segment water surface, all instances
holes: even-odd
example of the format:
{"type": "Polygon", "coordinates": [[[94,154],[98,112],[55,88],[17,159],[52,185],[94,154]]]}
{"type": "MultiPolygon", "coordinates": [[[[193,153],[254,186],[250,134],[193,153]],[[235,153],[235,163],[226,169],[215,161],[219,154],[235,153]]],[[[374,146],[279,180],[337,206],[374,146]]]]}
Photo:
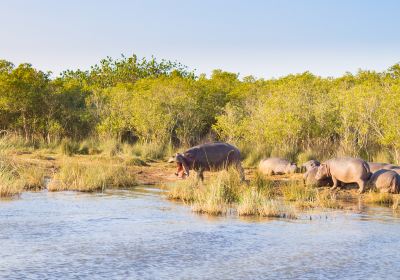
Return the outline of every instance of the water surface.
{"type": "Polygon", "coordinates": [[[158,189],[142,187],[132,191],[108,191],[102,194],[90,194],[70,192],[49,193],[45,191],[36,193],[24,193],[20,200],[0,201],[0,279],[299,279],[400,279],[400,220],[389,208],[366,208],[356,212],[336,211],[312,214],[312,220],[306,214],[298,220],[272,219],[244,219],[233,217],[209,217],[192,213],[190,207],[165,200],[158,189]]]}

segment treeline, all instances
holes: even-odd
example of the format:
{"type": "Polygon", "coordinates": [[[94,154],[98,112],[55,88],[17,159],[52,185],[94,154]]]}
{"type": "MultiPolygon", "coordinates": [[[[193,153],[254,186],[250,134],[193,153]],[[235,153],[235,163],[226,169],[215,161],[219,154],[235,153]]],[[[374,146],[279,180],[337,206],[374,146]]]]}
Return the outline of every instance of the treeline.
{"type": "Polygon", "coordinates": [[[384,72],[360,71],[356,74],[347,73],[339,78],[322,78],[307,72],[271,80],[257,79],[251,76],[240,79],[238,74],[215,70],[209,78],[204,75],[196,76],[184,66],[174,62],[152,58],[148,60],[131,56],[115,60],[107,58],[87,71],[65,71],[56,79],[26,63],[16,66],[5,60],[0,61],[0,129],[3,134],[19,134],[27,141],[56,142],[66,137],[78,141],[91,137],[110,137],[129,142],[137,141],[168,146],[189,146],[210,139],[229,141],[239,146],[248,155],[283,155],[293,159],[301,153],[310,153],[323,158],[336,154],[359,156],[370,159],[383,155],[390,161],[398,162],[400,158],[400,124],[399,119],[400,97],[400,65],[396,64],[384,72]]]}

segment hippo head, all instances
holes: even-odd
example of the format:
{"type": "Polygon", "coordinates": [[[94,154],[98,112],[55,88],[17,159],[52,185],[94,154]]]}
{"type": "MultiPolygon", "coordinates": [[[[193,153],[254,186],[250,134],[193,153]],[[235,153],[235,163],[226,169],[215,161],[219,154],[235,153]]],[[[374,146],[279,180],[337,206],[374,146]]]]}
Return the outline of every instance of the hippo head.
{"type": "Polygon", "coordinates": [[[286,173],[291,174],[292,174],[296,173],[297,169],[298,169],[296,164],[294,163],[289,163],[286,168],[286,173]]]}
{"type": "Polygon", "coordinates": [[[303,164],[302,163],[301,169],[304,171],[308,171],[314,168],[319,166],[320,164],[320,162],[316,160],[310,160],[308,161],[303,164]]]}
{"type": "Polygon", "coordinates": [[[174,162],[176,162],[177,166],[177,170],[175,174],[177,176],[183,179],[188,176],[189,176],[189,161],[187,157],[183,154],[178,153],[174,156],[176,157],[171,157],[168,161],[169,163],[174,162]]]}
{"type": "Polygon", "coordinates": [[[317,172],[315,176],[316,181],[317,180],[320,180],[328,177],[328,168],[326,164],[322,163],[318,168],[317,172]]]}

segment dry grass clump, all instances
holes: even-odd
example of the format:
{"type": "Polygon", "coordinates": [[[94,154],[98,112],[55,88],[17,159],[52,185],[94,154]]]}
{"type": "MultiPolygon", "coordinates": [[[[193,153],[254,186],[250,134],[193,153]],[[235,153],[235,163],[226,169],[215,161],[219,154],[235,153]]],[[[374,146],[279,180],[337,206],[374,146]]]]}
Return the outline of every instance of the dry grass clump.
{"type": "Polygon", "coordinates": [[[279,185],[280,184],[275,181],[267,179],[264,174],[263,174],[258,171],[256,171],[254,177],[254,179],[250,181],[250,186],[254,188],[258,191],[264,196],[268,198],[273,198],[281,194],[280,187],[279,189],[279,185]]]}
{"type": "Polygon", "coordinates": [[[199,187],[199,183],[196,178],[192,177],[190,177],[185,180],[182,180],[177,182],[173,185],[169,187],[168,186],[169,191],[167,194],[168,199],[175,200],[181,200],[182,202],[189,203],[194,201],[196,192],[199,187]]]}
{"type": "Polygon", "coordinates": [[[320,191],[318,192],[317,193],[316,202],[316,206],[324,208],[338,209],[342,209],[343,207],[339,202],[335,194],[329,191],[326,192],[320,191]]]}
{"type": "Polygon", "coordinates": [[[2,157],[0,160],[0,197],[11,197],[19,194],[23,191],[24,185],[24,181],[20,177],[17,171],[16,165],[10,160],[2,157]]]}
{"type": "Polygon", "coordinates": [[[389,205],[393,205],[395,201],[394,197],[392,194],[386,193],[381,193],[373,191],[369,191],[364,197],[364,202],[370,204],[389,205]]]}
{"type": "Polygon", "coordinates": [[[269,217],[288,218],[293,219],[297,218],[294,208],[283,204],[283,203],[276,200],[271,199],[267,199],[261,192],[253,188],[251,188],[243,192],[239,202],[237,206],[237,211],[239,216],[248,216],[253,215],[265,217],[269,217]]]}
{"type": "Polygon", "coordinates": [[[176,199],[192,203],[192,210],[196,212],[217,215],[226,214],[232,203],[238,202],[243,186],[238,171],[234,169],[228,169],[230,170],[220,172],[207,183],[207,184],[200,182],[193,176],[185,180],[183,180],[170,187],[170,191],[168,194],[168,199],[176,199]]]}
{"type": "Polygon", "coordinates": [[[229,204],[228,200],[225,196],[225,191],[223,186],[213,183],[206,187],[204,191],[197,192],[196,195],[195,201],[192,206],[192,211],[200,213],[206,213],[212,215],[219,215],[226,214],[229,208],[229,204]]]}
{"type": "Polygon", "coordinates": [[[302,185],[300,182],[291,182],[283,186],[282,185],[282,190],[283,198],[288,201],[316,201],[318,191],[314,188],[302,185]]]}
{"type": "Polygon", "coordinates": [[[108,187],[128,187],[136,184],[135,176],[131,173],[123,166],[117,166],[103,163],[99,161],[88,164],[84,164],[72,161],[65,161],[61,167],[60,171],[55,176],[48,186],[48,191],[60,191],[67,190],[88,192],[101,191],[108,187]]]}
{"type": "Polygon", "coordinates": [[[39,190],[45,188],[44,180],[45,174],[46,174],[44,169],[39,167],[40,166],[34,166],[30,165],[28,166],[19,166],[18,168],[18,172],[20,176],[24,183],[24,189],[27,190],[39,190]]]}

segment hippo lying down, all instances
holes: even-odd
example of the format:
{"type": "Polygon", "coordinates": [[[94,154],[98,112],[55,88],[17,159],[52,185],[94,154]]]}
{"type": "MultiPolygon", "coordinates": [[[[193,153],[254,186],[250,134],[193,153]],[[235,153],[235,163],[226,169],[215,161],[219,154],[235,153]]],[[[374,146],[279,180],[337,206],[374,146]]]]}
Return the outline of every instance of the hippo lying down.
{"type": "Polygon", "coordinates": [[[214,143],[209,143],[196,146],[189,149],[182,153],[178,153],[173,157],[168,160],[168,162],[177,162],[177,172],[174,174],[182,179],[189,176],[189,170],[193,170],[197,172],[197,179],[204,180],[203,171],[216,171],[226,169],[231,166],[235,168],[239,171],[242,182],[245,180],[244,171],[241,165],[241,155],[239,150],[235,147],[227,143],[216,142],[214,143]]]}
{"type": "Polygon", "coordinates": [[[266,175],[274,175],[291,174],[295,173],[298,169],[296,164],[289,161],[285,159],[276,157],[272,157],[270,158],[264,159],[260,161],[258,168],[260,172],[266,175]]]}
{"type": "Polygon", "coordinates": [[[318,170],[315,176],[315,180],[319,180],[330,177],[332,178],[333,184],[332,190],[336,189],[340,183],[357,183],[359,187],[359,192],[362,193],[365,191],[365,187],[371,175],[370,169],[368,163],[361,159],[346,157],[341,158],[334,158],[327,161],[321,164],[318,168],[318,170]]]}

